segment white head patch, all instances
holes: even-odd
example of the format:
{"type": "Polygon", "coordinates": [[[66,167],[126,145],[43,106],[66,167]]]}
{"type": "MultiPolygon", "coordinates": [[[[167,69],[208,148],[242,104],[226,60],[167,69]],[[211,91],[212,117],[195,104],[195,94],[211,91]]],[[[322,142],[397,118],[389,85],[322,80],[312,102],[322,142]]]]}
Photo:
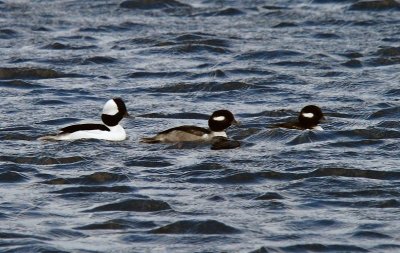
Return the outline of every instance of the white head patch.
{"type": "Polygon", "coordinates": [[[313,118],[314,116],[314,114],[312,113],[302,113],[303,116],[307,118],[313,118]]]}
{"type": "Polygon", "coordinates": [[[118,113],[118,107],[114,100],[112,99],[111,99],[107,101],[103,108],[103,112],[101,113],[109,115],[114,115],[118,113]]]}
{"type": "Polygon", "coordinates": [[[216,116],[218,117],[213,117],[213,120],[218,121],[224,121],[226,119],[225,116],[216,116]]]}

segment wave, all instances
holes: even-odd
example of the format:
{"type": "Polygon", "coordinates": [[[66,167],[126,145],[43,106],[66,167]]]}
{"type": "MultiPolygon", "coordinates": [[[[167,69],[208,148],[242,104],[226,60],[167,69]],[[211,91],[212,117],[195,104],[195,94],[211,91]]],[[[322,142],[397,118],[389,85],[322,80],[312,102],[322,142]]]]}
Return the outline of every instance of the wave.
{"type": "Polygon", "coordinates": [[[224,83],[216,82],[206,82],[204,83],[179,83],[167,86],[160,87],[156,88],[149,89],[153,92],[159,92],[178,93],[182,93],[200,91],[218,92],[225,91],[245,90],[250,89],[255,87],[251,84],[243,82],[222,82],[224,83]]]}
{"type": "Polygon", "coordinates": [[[195,220],[183,220],[179,221],[151,230],[150,233],[159,234],[229,234],[238,233],[241,231],[216,220],[207,220],[203,221],[195,220]]]}
{"type": "Polygon", "coordinates": [[[160,200],[146,199],[128,199],[122,201],[108,204],[99,206],[89,210],[83,212],[96,212],[119,211],[124,211],[145,212],[155,212],[167,210],[172,210],[171,206],[166,202],[160,200]]]}
{"type": "Polygon", "coordinates": [[[120,182],[130,181],[130,179],[127,175],[115,173],[103,172],[96,172],[91,174],[73,178],[56,178],[52,179],[42,182],[44,184],[58,185],[61,184],[82,184],[86,185],[91,184],[108,184],[120,182]]]}
{"type": "Polygon", "coordinates": [[[184,7],[186,8],[190,7],[190,5],[182,3],[178,1],[174,0],[154,0],[150,1],[142,0],[129,0],[121,2],[120,5],[121,8],[134,9],[140,9],[138,10],[145,9],[152,9],[173,8],[180,8],[184,7]]]}
{"type": "Polygon", "coordinates": [[[387,180],[391,181],[400,179],[400,172],[390,171],[382,171],[363,169],[335,168],[319,168],[310,172],[302,173],[297,173],[273,171],[249,172],[237,172],[230,175],[224,176],[217,178],[202,178],[198,177],[194,178],[188,178],[187,181],[195,183],[209,183],[214,182],[236,184],[254,183],[262,181],[266,179],[271,180],[295,180],[311,178],[326,177],[337,177],[360,178],[364,178],[382,180],[387,180]]]}
{"type": "Polygon", "coordinates": [[[146,221],[121,219],[113,219],[103,222],[99,223],[95,223],[75,228],[81,230],[116,230],[135,229],[143,229],[155,227],[157,225],[152,221],[146,221]]]}
{"type": "Polygon", "coordinates": [[[85,158],[79,156],[63,157],[56,158],[52,157],[36,156],[10,156],[2,155],[4,156],[0,156],[0,161],[4,161],[11,162],[18,164],[28,164],[45,165],[64,164],[68,164],[77,163],[83,161],[85,161],[85,158]]]}
{"type": "Polygon", "coordinates": [[[22,67],[6,68],[2,67],[4,68],[0,68],[0,79],[45,79],[54,78],[73,77],[77,77],[80,75],[72,74],[67,74],[60,71],[52,70],[54,69],[38,68],[22,67]]]}

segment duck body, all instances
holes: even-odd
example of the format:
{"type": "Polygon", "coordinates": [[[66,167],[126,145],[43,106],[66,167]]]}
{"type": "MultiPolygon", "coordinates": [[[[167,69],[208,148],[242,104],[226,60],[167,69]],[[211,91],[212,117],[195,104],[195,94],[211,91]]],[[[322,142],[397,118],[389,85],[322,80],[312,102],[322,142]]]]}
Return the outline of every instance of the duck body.
{"type": "Polygon", "coordinates": [[[189,125],[185,125],[176,127],[163,131],[159,133],[155,136],[150,138],[142,138],[142,142],[147,143],[163,143],[161,142],[167,143],[186,142],[209,141],[213,138],[217,136],[227,137],[227,135],[224,131],[220,132],[214,132],[208,129],[200,127],[189,125]]]}
{"type": "Polygon", "coordinates": [[[159,133],[153,137],[148,137],[140,139],[142,143],[166,143],[189,142],[207,142],[211,141],[215,137],[222,137],[227,138],[227,133],[226,135],[225,129],[232,125],[237,123],[233,115],[230,111],[226,110],[218,110],[213,113],[210,117],[208,122],[209,126],[209,129],[191,125],[185,125],[172,128],[166,130],[159,133]]]}
{"type": "Polygon", "coordinates": [[[127,136],[124,128],[120,125],[112,126],[108,126],[101,124],[80,124],[76,125],[73,125],[60,129],[60,131],[57,135],[40,137],[40,140],[55,140],[59,141],[64,140],[69,140],[90,139],[95,139],[113,141],[120,141],[125,140],[127,136]]]}
{"type": "Polygon", "coordinates": [[[121,98],[115,98],[107,101],[104,106],[101,118],[102,118],[103,124],[92,123],[86,124],[81,124],[73,125],[62,128],[58,134],[45,136],[38,138],[40,140],[51,140],[60,141],[67,140],[90,139],[95,139],[113,141],[120,141],[125,140],[127,136],[125,130],[119,123],[124,117],[128,117],[129,115],[127,112],[126,107],[124,103],[121,98]]]}
{"type": "Polygon", "coordinates": [[[313,105],[308,105],[304,107],[303,107],[299,114],[297,121],[281,123],[274,126],[277,127],[286,128],[290,129],[305,130],[307,129],[312,130],[318,130],[320,131],[324,129],[318,124],[324,119],[324,116],[321,109],[317,106],[313,105]]]}

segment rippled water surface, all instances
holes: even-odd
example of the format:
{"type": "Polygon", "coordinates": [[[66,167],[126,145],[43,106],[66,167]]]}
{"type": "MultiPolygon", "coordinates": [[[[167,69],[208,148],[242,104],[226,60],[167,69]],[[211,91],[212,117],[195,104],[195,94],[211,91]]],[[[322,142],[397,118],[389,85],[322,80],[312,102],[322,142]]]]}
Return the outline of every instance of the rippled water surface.
{"type": "Polygon", "coordinates": [[[372,2],[315,0],[311,1],[176,1],[172,0],[100,1],[2,0],[0,4],[0,94],[1,100],[0,141],[0,252],[258,252],[400,252],[400,163],[399,156],[400,121],[400,3],[388,0],[372,2]],[[139,138],[182,124],[206,126],[208,117],[215,109],[230,109],[242,125],[228,129],[228,135],[241,143],[240,149],[212,150],[208,145],[145,145],[138,142],[139,138]],[[134,119],[124,119],[123,124],[129,136],[128,140],[116,143],[103,141],[40,142],[35,139],[67,125],[83,121],[98,121],[104,101],[117,96],[123,97],[134,119]],[[326,114],[322,132],[302,131],[270,128],[274,124],[296,118],[298,111],[307,104],[318,104],[326,114]]]}

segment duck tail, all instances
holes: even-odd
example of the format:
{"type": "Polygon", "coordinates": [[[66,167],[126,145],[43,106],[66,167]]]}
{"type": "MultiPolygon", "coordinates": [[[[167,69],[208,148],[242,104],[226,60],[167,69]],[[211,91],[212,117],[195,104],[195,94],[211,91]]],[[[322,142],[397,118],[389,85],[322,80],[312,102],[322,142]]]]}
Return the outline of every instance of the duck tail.
{"type": "Polygon", "coordinates": [[[55,141],[59,140],[57,135],[47,135],[49,136],[43,136],[36,139],[39,141],[55,141]]]}

